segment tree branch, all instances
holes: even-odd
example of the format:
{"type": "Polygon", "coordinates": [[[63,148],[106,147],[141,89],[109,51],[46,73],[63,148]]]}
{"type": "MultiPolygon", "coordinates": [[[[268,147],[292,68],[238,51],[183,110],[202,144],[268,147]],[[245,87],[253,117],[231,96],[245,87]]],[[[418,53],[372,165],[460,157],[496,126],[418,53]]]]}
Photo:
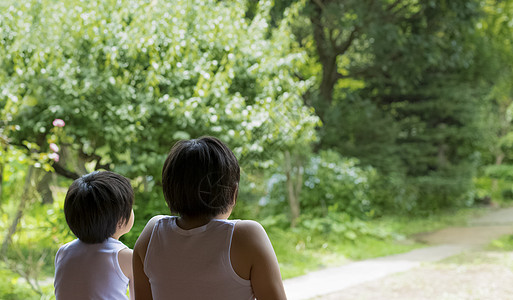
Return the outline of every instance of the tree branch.
{"type": "Polygon", "coordinates": [[[335,77],[334,75],[335,80],[348,78],[353,77],[355,76],[344,75],[340,73],[337,71],[335,71],[335,77]]]}
{"type": "Polygon", "coordinates": [[[323,10],[325,9],[325,7],[324,2],[323,4],[321,0],[312,0],[315,4],[323,10]]]}
{"type": "MultiPolygon", "coordinates": [[[[400,7],[394,11],[392,11],[398,3],[396,3],[401,1],[396,1],[395,6],[388,9],[387,10],[390,14],[383,19],[387,22],[391,22],[399,18],[400,13],[404,12],[405,11],[412,6],[407,4],[406,4],[400,7]]],[[[421,16],[425,9],[423,6],[419,11],[409,17],[405,16],[405,20],[408,21],[414,20],[421,16]]]]}
{"type": "Polygon", "coordinates": [[[297,72],[294,72],[294,76],[300,80],[303,81],[307,80],[306,79],[304,76],[297,72]]]}
{"type": "Polygon", "coordinates": [[[105,164],[100,164],[100,160],[97,160],[95,167],[95,170],[103,169],[108,171],[109,169],[110,171],[110,165],[109,163],[105,164]]]}
{"type": "Polygon", "coordinates": [[[84,152],[82,148],[79,151],[79,155],[84,161],[89,162],[94,161],[92,160],[97,160],[97,161],[101,160],[101,157],[93,152],[93,154],[88,154],[84,152]]]}
{"type": "Polygon", "coordinates": [[[400,3],[401,3],[402,0],[397,0],[389,6],[387,6],[389,7],[385,10],[389,12],[391,11],[400,3]]]}
{"type": "Polygon", "coordinates": [[[310,20],[312,24],[313,28],[313,37],[315,41],[318,54],[321,61],[325,61],[328,56],[325,47],[326,42],[324,32],[324,28],[322,24],[320,23],[318,19],[322,18],[321,17],[322,12],[319,7],[316,7],[310,17],[310,20]]]}
{"type": "Polygon", "coordinates": [[[345,42],[339,45],[335,46],[334,51],[335,55],[337,56],[346,52],[351,45],[353,41],[354,41],[359,30],[359,27],[355,26],[355,27],[345,42]]]}
{"type": "Polygon", "coordinates": [[[61,165],[59,163],[55,163],[54,162],[53,167],[56,173],[70,179],[74,179],[73,180],[80,178],[79,174],[76,173],[66,169],[61,165]]]}
{"type": "Polygon", "coordinates": [[[101,164],[102,157],[97,154],[93,152],[93,154],[88,154],[83,151],[83,149],[80,149],[79,154],[79,155],[84,161],[89,162],[96,160],[95,169],[96,170],[102,169],[109,170],[110,170],[110,165],[109,163],[105,164],[101,164]]]}

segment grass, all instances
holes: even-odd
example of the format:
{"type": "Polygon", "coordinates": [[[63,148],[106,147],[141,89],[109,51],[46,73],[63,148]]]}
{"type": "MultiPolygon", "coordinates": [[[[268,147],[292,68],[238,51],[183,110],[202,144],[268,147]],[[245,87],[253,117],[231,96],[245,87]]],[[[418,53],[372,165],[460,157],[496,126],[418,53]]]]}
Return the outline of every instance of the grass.
{"type": "Polygon", "coordinates": [[[487,250],[500,251],[513,251],[513,235],[505,235],[497,239],[492,241],[486,248],[487,250]]]}
{"type": "Polygon", "coordinates": [[[460,266],[469,265],[497,265],[506,266],[511,269],[513,269],[513,263],[511,259],[513,254],[513,235],[508,234],[492,241],[486,246],[484,248],[477,251],[467,251],[455,256],[447,258],[437,263],[438,265],[449,264],[460,266]]]}
{"type": "MultiPolygon", "coordinates": [[[[366,225],[371,233],[375,229],[379,229],[388,233],[383,237],[368,235],[359,236],[354,239],[349,239],[340,234],[316,234],[303,229],[286,230],[269,227],[268,232],[279,261],[283,279],[299,276],[312,271],[328,267],[338,266],[356,260],[361,260],[407,252],[426,245],[414,241],[413,235],[421,233],[434,231],[451,226],[464,226],[470,218],[480,216],[487,212],[489,208],[466,208],[453,211],[444,212],[424,217],[414,217],[396,216],[367,221],[366,225]]],[[[510,244],[513,248],[513,238],[510,244]]]]}
{"type": "MultiPolygon", "coordinates": [[[[411,237],[418,233],[437,230],[445,227],[465,225],[469,218],[486,213],[487,209],[483,208],[478,209],[474,208],[454,211],[423,217],[416,217],[392,216],[363,222],[363,229],[359,228],[355,236],[348,235],[343,232],[321,233],[312,231],[305,228],[283,229],[278,226],[268,226],[268,232],[279,260],[283,278],[289,278],[299,276],[314,270],[346,264],[351,261],[402,253],[425,246],[414,241],[411,237]],[[375,232],[385,232],[375,236],[375,232]],[[367,233],[361,235],[361,229],[367,233]]],[[[34,206],[27,213],[17,239],[21,251],[26,255],[28,250],[34,251],[33,244],[38,245],[36,249],[41,252],[46,249],[55,250],[60,241],[69,239],[67,229],[63,223],[58,221],[58,216],[62,215],[60,208],[62,203],[58,202],[52,208],[34,206]],[[45,234],[37,234],[38,230],[43,230],[45,234]]],[[[34,299],[39,297],[13,273],[1,273],[0,278],[4,279],[4,284],[0,286],[0,294],[25,293],[24,299],[34,299]]],[[[53,253],[48,255],[40,275],[44,277],[53,275],[53,253]]],[[[496,242],[495,246],[509,245],[504,249],[513,249],[513,239],[504,238],[496,242]]],[[[44,289],[45,299],[52,299],[52,287],[48,286],[48,290],[44,289]]],[[[9,225],[5,217],[2,223],[3,227],[9,225]]]]}

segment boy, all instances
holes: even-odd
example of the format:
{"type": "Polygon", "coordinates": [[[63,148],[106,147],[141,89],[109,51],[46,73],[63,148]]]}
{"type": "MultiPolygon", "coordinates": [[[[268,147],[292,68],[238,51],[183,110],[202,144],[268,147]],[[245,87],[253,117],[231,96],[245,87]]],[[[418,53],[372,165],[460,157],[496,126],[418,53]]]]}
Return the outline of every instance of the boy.
{"type": "Polygon", "coordinates": [[[118,299],[127,300],[126,292],[130,284],[130,298],[133,299],[132,250],[119,241],[119,237],[131,230],[134,220],[134,214],[132,208],[134,197],[133,189],[128,179],[118,174],[107,171],[90,173],[74,181],[67,192],[64,205],[64,211],[67,224],[78,239],[66,244],[58,250],[55,260],[55,290],[56,300],[73,299],[118,299]]]}

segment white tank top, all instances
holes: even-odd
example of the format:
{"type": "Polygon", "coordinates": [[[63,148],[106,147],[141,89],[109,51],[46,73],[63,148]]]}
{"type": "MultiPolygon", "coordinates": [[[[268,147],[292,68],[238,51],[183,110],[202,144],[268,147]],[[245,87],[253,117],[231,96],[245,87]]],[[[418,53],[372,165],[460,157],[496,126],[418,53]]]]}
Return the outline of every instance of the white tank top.
{"type": "Polygon", "coordinates": [[[144,264],[144,271],[150,281],[153,300],[167,299],[196,300],[200,299],[245,300],[255,299],[252,289],[250,280],[246,280],[238,276],[232,268],[230,257],[230,251],[233,232],[236,221],[220,220],[212,220],[206,225],[189,230],[184,230],[177,226],[175,217],[164,217],[156,222],[148,246],[144,264]]]}
{"type": "Polygon", "coordinates": [[[120,250],[127,248],[124,244],[117,240],[109,237],[104,243],[88,244],[83,242],[78,239],[66,244],[59,249],[56,255],[55,262],[55,279],[54,283],[56,300],[66,300],[71,299],[82,300],[102,299],[117,300],[127,300],[126,294],[129,280],[124,274],[119,266],[118,255],[120,250]]]}

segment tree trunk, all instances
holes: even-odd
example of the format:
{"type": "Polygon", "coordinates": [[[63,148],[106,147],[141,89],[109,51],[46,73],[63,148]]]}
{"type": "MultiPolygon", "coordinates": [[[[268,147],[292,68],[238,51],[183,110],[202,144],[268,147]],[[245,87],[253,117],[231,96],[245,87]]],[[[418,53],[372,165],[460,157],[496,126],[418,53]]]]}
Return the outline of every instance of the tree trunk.
{"type": "Polygon", "coordinates": [[[19,204],[17,209],[16,214],[3,241],[2,246],[0,250],[0,257],[6,257],[7,249],[12,237],[16,231],[17,226],[21,219],[27,202],[30,197],[29,195],[30,191],[31,183],[34,167],[30,166],[28,169],[23,190],[19,204]]]}
{"type": "MultiPolygon", "coordinates": [[[[501,152],[500,153],[496,155],[496,159],[495,163],[497,166],[501,165],[504,158],[505,158],[505,154],[501,152]]],[[[498,179],[494,178],[496,179],[492,179],[491,190],[492,190],[491,192],[493,195],[498,188],[498,179]]]]}
{"type": "Polygon", "coordinates": [[[448,164],[448,160],[446,156],[446,153],[449,148],[449,146],[445,144],[443,144],[438,147],[437,163],[438,161],[438,169],[444,169],[447,165],[448,164]]]}
{"type": "Polygon", "coordinates": [[[301,188],[302,184],[302,177],[298,172],[297,176],[294,181],[293,168],[291,162],[290,151],[284,151],[285,168],[286,182],[288,194],[288,199],[291,215],[291,226],[296,228],[297,223],[300,213],[299,192],[301,188]],[[301,181],[301,185],[297,183],[301,181]]]}
{"type": "Polygon", "coordinates": [[[53,196],[52,192],[50,188],[50,184],[53,177],[53,175],[51,172],[47,172],[43,170],[40,170],[40,172],[44,172],[44,174],[39,182],[37,183],[36,188],[42,199],[42,203],[45,204],[49,204],[53,203],[53,196]]]}
{"type": "Polygon", "coordinates": [[[2,163],[0,163],[0,211],[2,211],[3,197],[3,180],[4,164],[2,163]]]}
{"type": "Polygon", "coordinates": [[[319,94],[320,98],[317,102],[315,109],[321,121],[324,121],[325,114],[332,102],[334,86],[338,79],[337,74],[337,65],[336,63],[337,55],[329,42],[325,33],[325,29],[322,22],[322,8],[315,4],[310,18],[313,29],[313,36],[319,58],[322,68],[322,75],[319,90],[319,94]]]}

